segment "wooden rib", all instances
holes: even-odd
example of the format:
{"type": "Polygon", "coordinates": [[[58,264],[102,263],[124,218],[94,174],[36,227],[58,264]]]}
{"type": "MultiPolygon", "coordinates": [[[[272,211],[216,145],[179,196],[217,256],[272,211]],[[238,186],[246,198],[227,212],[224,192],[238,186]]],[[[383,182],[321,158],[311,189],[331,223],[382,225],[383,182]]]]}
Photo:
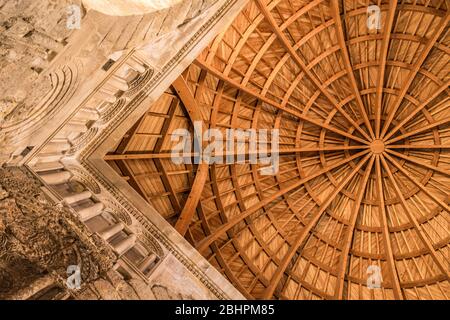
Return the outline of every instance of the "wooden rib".
{"type": "MultiPolygon", "coordinates": [[[[224,270],[224,272],[230,280],[244,295],[248,299],[252,299],[251,295],[242,284],[239,280],[234,274],[226,262],[219,248],[216,244],[212,244],[211,248],[216,257],[219,264],[224,270]]],[[[204,212],[202,204],[200,202],[198,210],[202,225],[207,235],[211,234],[211,230],[208,221],[204,212]]]]}
{"type": "Polygon", "coordinates": [[[314,228],[321,217],[328,207],[333,201],[341,191],[358,172],[367,161],[371,155],[366,155],[364,159],[359,162],[358,165],[353,168],[352,172],[348,175],[344,179],[327,199],[320,207],[320,209],[311,221],[304,227],[299,235],[295,240],[285,255],[280,265],[278,265],[276,270],[271,280],[270,285],[266,289],[262,297],[264,299],[269,299],[271,298],[285,271],[295,254],[307,237],[312,229],[314,228]]]}
{"type": "Polygon", "coordinates": [[[381,124],[382,102],[384,83],[384,79],[386,68],[386,64],[388,57],[392,26],[393,26],[398,0],[389,0],[389,9],[388,15],[385,22],[385,26],[382,43],[381,44],[380,58],[379,67],[379,71],[377,81],[376,93],[375,104],[375,129],[376,137],[379,138],[380,136],[381,124]]]}
{"type": "Polygon", "coordinates": [[[413,177],[412,177],[410,173],[401,166],[399,165],[397,161],[387,154],[384,155],[385,159],[386,158],[400,171],[410,180],[426,194],[438,205],[448,212],[450,213],[450,207],[434,195],[419,181],[413,177]]]}
{"type": "Polygon", "coordinates": [[[393,149],[450,149],[450,145],[446,145],[439,144],[435,145],[390,145],[386,146],[386,148],[393,149]]]}
{"type": "Polygon", "coordinates": [[[175,113],[179,104],[179,100],[177,98],[173,98],[172,103],[170,104],[167,116],[168,117],[163,120],[163,125],[161,129],[161,134],[164,135],[162,138],[158,139],[155,145],[154,150],[155,153],[159,153],[162,149],[165,137],[169,130],[171,126],[175,116],[175,113]]]}
{"type": "Polygon", "coordinates": [[[381,156],[381,161],[384,168],[387,173],[389,178],[400,201],[400,203],[403,208],[404,212],[407,216],[410,221],[413,225],[419,237],[424,244],[431,256],[434,261],[443,274],[449,279],[450,278],[448,268],[446,268],[438,257],[436,252],[432,244],[428,238],[428,236],[424,234],[417,220],[413,215],[410,210],[406,201],[387,163],[383,156],[381,156]]]}
{"type": "Polygon", "coordinates": [[[172,185],[170,182],[169,178],[165,169],[160,159],[154,159],[155,165],[158,171],[161,172],[161,179],[166,190],[170,191],[169,198],[169,199],[173,207],[175,212],[177,213],[181,212],[182,207],[177,197],[177,194],[172,185]]]}
{"type": "MultiPolygon", "coordinates": [[[[161,160],[157,158],[153,160],[157,169],[161,174],[161,180],[166,190],[170,192],[169,196],[169,200],[173,208],[175,213],[180,213],[182,210],[182,206],[178,200],[177,193],[170,182],[169,177],[161,160]]],[[[163,125],[160,132],[164,135],[168,132],[170,128],[175,115],[176,110],[180,101],[176,98],[173,98],[172,102],[169,107],[168,114],[168,118],[164,119],[163,125]]],[[[158,140],[155,145],[154,152],[158,154],[161,150],[164,142],[164,136],[158,140]]]]}
{"type": "Polygon", "coordinates": [[[237,89],[250,95],[268,104],[289,114],[293,115],[302,120],[323,128],[353,140],[367,145],[369,142],[332,126],[318,121],[311,118],[299,112],[289,108],[285,107],[278,103],[265,96],[254,91],[242,85],[238,82],[224,75],[220,72],[213,68],[209,66],[203,61],[199,59],[194,60],[194,64],[203,69],[207,71],[219,79],[226,82],[237,89]]]}
{"type": "Polygon", "coordinates": [[[396,268],[390,235],[388,222],[386,209],[385,204],[383,184],[382,185],[383,177],[381,167],[380,156],[376,155],[376,183],[378,190],[379,204],[379,209],[380,219],[382,223],[382,230],[383,242],[386,253],[386,260],[388,264],[390,274],[394,293],[394,297],[398,300],[403,299],[403,296],[397,270],[396,268]]]}
{"type": "Polygon", "coordinates": [[[417,134],[428,131],[436,127],[450,123],[450,117],[446,118],[436,121],[433,123],[426,126],[420,127],[412,131],[409,131],[392,139],[385,142],[385,144],[391,144],[393,143],[417,134]]]}
{"type": "Polygon", "coordinates": [[[422,161],[414,159],[410,157],[399,153],[392,150],[386,149],[386,153],[387,152],[398,157],[421,166],[448,176],[450,176],[450,171],[447,171],[434,166],[422,161]]]}
{"type": "Polygon", "coordinates": [[[343,110],[336,99],[325,89],[321,83],[312,73],[307,67],[299,56],[286,37],[267,8],[261,0],[255,0],[255,1],[271,27],[273,31],[277,36],[281,43],[290,54],[293,59],[299,66],[308,77],[321,92],[333,105],[347,120],[347,121],[353,125],[355,129],[363,135],[367,140],[371,140],[370,136],[355,122],[348,113],[343,110]]]}
{"type": "Polygon", "coordinates": [[[338,42],[341,49],[344,60],[345,67],[350,80],[357,104],[359,108],[361,114],[372,138],[372,139],[376,139],[370,122],[363,102],[359,90],[354,74],[347,47],[346,43],[345,34],[342,23],[339,9],[339,5],[338,0],[331,0],[331,12],[333,17],[335,21],[336,31],[338,42]]]}
{"type": "MultiPolygon", "coordinates": [[[[370,147],[366,145],[358,145],[356,146],[325,147],[310,147],[298,148],[280,149],[278,153],[281,154],[287,154],[306,153],[310,152],[343,151],[354,150],[367,149],[370,147]]],[[[174,155],[168,152],[164,153],[134,153],[130,152],[125,154],[109,154],[104,157],[105,160],[121,160],[152,159],[169,159],[174,155]]],[[[223,152],[223,157],[234,155],[237,156],[245,156],[257,154],[263,150],[252,152],[223,152]]],[[[193,153],[185,154],[182,156],[190,159],[195,156],[199,156],[199,153],[193,153]]]]}
{"type": "Polygon", "coordinates": [[[367,154],[369,151],[365,150],[345,159],[341,160],[333,165],[330,165],[323,169],[313,173],[309,176],[300,180],[294,184],[287,187],[273,194],[269,197],[264,199],[257,204],[253,206],[247,210],[241,213],[240,215],[230,219],[227,223],[218,228],[214,232],[214,234],[209,237],[205,238],[197,244],[197,250],[202,253],[210,244],[216,240],[227,231],[247,217],[254,213],[265,206],[269,204],[276,199],[293,190],[294,190],[305,183],[313,179],[338,167],[367,154]]]}
{"type": "MultiPolygon", "coordinates": [[[[203,162],[198,165],[196,174],[189,195],[181,212],[175,225],[175,229],[182,235],[184,235],[188,229],[194,215],[202,193],[208,175],[209,167],[206,162],[203,162]]],[[[192,94],[185,80],[181,76],[176,79],[172,85],[175,89],[179,97],[193,121],[201,121],[205,127],[201,117],[200,111],[192,94]]]]}
{"type": "Polygon", "coordinates": [[[437,97],[443,92],[447,90],[450,85],[450,81],[447,81],[440,87],[424,102],[417,107],[410,113],[398,124],[388,133],[387,133],[384,138],[385,142],[387,140],[399,130],[409,121],[417,114],[422,110],[437,97]]]}
{"type": "Polygon", "coordinates": [[[125,152],[129,145],[132,139],[136,134],[136,133],[139,129],[146,118],[146,114],[144,114],[128,131],[120,143],[116,150],[117,153],[121,153],[125,152]]]}
{"type": "Polygon", "coordinates": [[[131,169],[126,162],[127,161],[116,161],[116,163],[120,170],[124,175],[129,177],[129,183],[144,199],[146,198],[146,194],[137,180],[131,169]]]}
{"type": "Polygon", "coordinates": [[[382,130],[381,137],[384,137],[402,102],[408,90],[416,76],[422,65],[428,56],[431,50],[443,31],[444,31],[448,23],[450,16],[448,12],[447,12],[446,16],[441,20],[433,35],[427,43],[416,62],[412,67],[406,81],[402,87],[400,93],[395,101],[393,107],[389,110],[388,117],[384,125],[382,130]]]}
{"type": "Polygon", "coordinates": [[[347,226],[347,230],[346,235],[344,242],[344,247],[340,255],[340,262],[338,267],[337,286],[335,295],[337,299],[341,300],[343,297],[344,284],[345,280],[345,275],[347,271],[347,267],[350,249],[352,245],[352,241],[357,219],[359,214],[360,208],[365,192],[368,181],[374,164],[375,157],[373,154],[367,167],[358,189],[356,198],[352,212],[350,216],[350,221],[347,226]]]}

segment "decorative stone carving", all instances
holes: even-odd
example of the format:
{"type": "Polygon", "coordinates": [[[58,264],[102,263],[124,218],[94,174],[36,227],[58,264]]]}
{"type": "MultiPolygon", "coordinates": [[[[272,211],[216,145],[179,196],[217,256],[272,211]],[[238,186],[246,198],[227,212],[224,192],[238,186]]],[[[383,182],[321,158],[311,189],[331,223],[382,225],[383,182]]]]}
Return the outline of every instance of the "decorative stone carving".
{"type": "Polygon", "coordinates": [[[148,250],[153,253],[155,253],[159,258],[163,258],[165,256],[164,251],[161,246],[158,242],[151,234],[147,232],[143,232],[141,236],[139,238],[146,248],[148,250]]]}
{"type": "Polygon", "coordinates": [[[62,50],[66,44],[65,39],[73,32],[66,27],[67,9],[69,5],[81,5],[81,0],[47,0],[35,1],[15,0],[13,1],[0,1],[0,115],[0,119],[26,119],[24,116],[35,107],[45,94],[49,92],[54,84],[45,73],[56,54],[62,50]]]}
{"type": "Polygon", "coordinates": [[[106,211],[112,215],[117,219],[120,221],[124,222],[126,225],[130,226],[132,223],[131,217],[129,215],[126,211],[113,201],[109,200],[104,200],[103,198],[102,202],[106,205],[106,211]]]}
{"type": "Polygon", "coordinates": [[[73,174],[72,179],[73,180],[80,182],[82,184],[92,192],[95,194],[100,194],[101,190],[100,187],[97,182],[93,178],[88,175],[81,169],[75,166],[70,165],[65,168],[73,174]]]}
{"type": "Polygon", "coordinates": [[[131,81],[129,85],[129,89],[125,92],[124,97],[129,97],[133,96],[144,88],[152,78],[154,73],[154,69],[149,69],[137,77],[132,81],[131,81]]]}
{"type": "Polygon", "coordinates": [[[31,285],[38,279],[49,274],[61,285],[65,284],[67,268],[71,265],[79,265],[81,269],[81,277],[84,284],[95,280],[103,273],[112,268],[116,257],[103,240],[88,231],[71,210],[63,206],[52,203],[45,195],[38,180],[25,168],[0,169],[0,178],[1,188],[6,192],[0,202],[0,299],[11,298],[22,289],[31,285]]]}
{"type": "Polygon", "coordinates": [[[126,104],[126,99],[122,98],[119,98],[114,104],[110,105],[110,104],[102,110],[101,115],[99,120],[99,124],[104,124],[108,122],[113,118],[123,109],[126,104]]]}
{"type": "Polygon", "coordinates": [[[90,129],[79,137],[74,140],[71,149],[65,154],[68,156],[74,155],[77,151],[82,149],[85,146],[95,137],[98,132],[98,127],[91,127],[90,129]]]}

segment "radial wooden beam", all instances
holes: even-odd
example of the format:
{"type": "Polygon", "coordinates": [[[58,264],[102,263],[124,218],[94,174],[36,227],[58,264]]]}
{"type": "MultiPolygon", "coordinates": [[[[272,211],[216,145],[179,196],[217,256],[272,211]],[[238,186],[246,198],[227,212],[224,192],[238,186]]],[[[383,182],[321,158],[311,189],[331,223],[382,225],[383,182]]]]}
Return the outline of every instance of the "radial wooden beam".
{"type": "Polygon", "coordinates": [[[341,18],[339,7],[339,0],[330,0],[331,8],[331,12],[333,17],[335,21],[336,31],[338,42],[341,49],[343,60],[344,58],[344,64],[351,84],[360,113],[363,119],[365,124],[368,129],[372,139],[376,139],[363,102],[361,96],[358,85],[355,78],[347,47],[345,34],[341,18]]]}
{"type": "Polygon", "coordinates": [[[295,254],[322,216],[328,207],[342,190],[358,172],[370,157],[370,155],[366,155],[343,180],[339,184],[333,192],[321,206],[317,214],[311,220],[301,231],[299,235],[295,240],[285,255],[280,265],[278,265],[269,285],[264,292],[262,296],[263,299],[270,299],[279,283],[285,271],[295,254]]]}
{"type": "Polygon", "coordinates": [[[395,192],[400,201],[400,203],[404,210],[404,212],[407,216],[409,220],[413,225],[416,232],[430,254],[433,260],[441,271],[446,277],[448,279],[450,279],[450,271],[448,270],[448,266],[445,266],[442,261],[438,258],[437,254],[433,246],[428,237],[428,235],[424,234],[423,230],[420,225],[415,216],[412,214],[400,188],[397,183],[397,182],[383,156],[381,156],[381,161],[384,168],[391,182],[395,192]]]}
{"type": "Polygon", "coordinates": [[[146,114],[144,114],[130,129],[122,139],[122,140],[116,150],[117,153],[122,153],[126,151],[132,139],[136,134],[136,133],[139,129],[146,118],[146,114]]]}
{"type": "Polygon", "coordinates": [[[267,97],[252,90],[242,85],[238,82],[224,75],[220,72],[213,68],[207,65],[206,63],[199,59],[194,60],[194,64],[203,69],[207,71],[216,77],[226,82],[230,85],[241,91],[246,93],[270,105],[296,117],[302,120],[343,136],[366,145],[370,143],[366,140],[362,139],[332,126],[321,122],[311,118],[307,116],[300,112],[294,110],[290,108],[284,107],[280,104],[267,97]]]}
{"type": "Polygon", "coordinates": [[[367,183],[369,179],[373,166],[375,160],[375,156],[373,154],[363,176],[361,180],[360,185],[357,191],[356,197],[347,228],[344,242],[344,246],[341,252],[340,257],[340,262],[338,268],[337,285],[335,293],[337,299],[341,300],[343,296],[345,277],[347,271],[347,267],[349,256],[349,254],[353,241],[352,241],[357,220],[360,210],[361,204],[365,194],[367,183]]]}
{"type": "Polygon", "coordinates": [[[376,90],[375,107],[375,133],[377,138],[379,138],[381,129],[382,101],[384,84],[384,80],[386,68],[386,63],[388,59],[389,48],[391,33],[392,28],[396,14],[398,0],[390,0],[388,14],[386,18],[384,31],[383,34],[383,39],[381,44],[380,55],[379,70],[377,80],[376,90]]]}
{"type": "Polygon", "coordinates": [[[440,144],[432,145],[424,145],[415,144],[411,145],[391,145],[385,146],[389,149],[450,149],[450,145],[444,145],[440,144]]]}
{"type": "Polygon", "coordinates": [[[335,97],[333,97],[307,67],[289,41],[283,33],[283,32],[277,24],[274,18],[268,9],[262,1],[263,0],[255,0],[259,8],[265,17],[271,27],[273,31],[277,36],[281,43],[290,54],[292,58],[299,66],[308,77],[321,92],[333,105],[347,120],[351,124],[355,127],[354,128],[368,140],[371,140],[370,136],[358,125],[355,121],[339,104],[335,97]]]}
{"type": "MultiPolygon", "coordinates": [[[[191,191],[181,212],[175,225],[175,229],[182,235],[184,235],[188,229],[197,208],[208,175],[209,167],[206,162],[203,162],[197,166],[197,172],[191,188],[191,191]]],[[[178,95],[193,121],[201,121],[205,130],[205,126],[196,102],[185,80],[181,76],[172,84],[178,95]]]]}
{"type": "Polygon", "coordinates": [[[439,126],[445,125],[449,123],[450,123],[450,117],[446,118],[445,118],[435,121],[435,122],[425,126],[422,126],[414,130],[410,131],[407,132],[389,140],[384,143],[388,145],[407,138],[430,130],[435,128],[439,126]]]}
{"type": "Polygon", "coordinates": [[[136,178],[128,164],[124,161],[116,161],[116,164],[124,175],[129,177],[128,183],[145,199],[146,195],[136,178]]]}
{"type": "Polygon", "coordinates": [[[388,113],[388,117],[384,125],[382,130],[381,137],[384,137],[400,106],[408,90],[415,78],[422,65],[425,61],[436,42],[439,38],[443,31],[445,30],[450,18],[449,12],[447,12],[445,17],[442,18],[438,26],[433,33],[431,37],[427,43],[425,47],[420,54],[418,58],[412,67],[409,74],[406,79],[406,80],[401,89],[399,94],[396,99],[392,107],[388,113]]]}
{"type": "Polygon", "coordinates": [[[385,141],[387,140],[399,130],[402,128],[421,111],[442,93],[448,89],[450,85],[450,80],[446,82],[433,93],[426,101],[422,103],[413,110],[391,130],[384,137],[385,141]]]}
{"type": "MultiPolygon", "coordinates": [[[[211,248],[216,257],[219,264],[224,270],[224,272],[230,280],[244,295],[248,299],[252,299],[251,295],[235,275],[229,266],[226,262],[219,248],[216,244],[212,244],[211,248]]],[[[207,235],[211,235],[211,230],[202,205],[200,202],[198,210],[202,225],[207,235]]]]}
{"type": "Polygon", "coordinates": [[[389,272],[391,277],[392,285],[395,299],[399,300],[403,298],[402,290],[398,276],[398,272],[396,266],[392,248],[392,244],[390,238],[390,233],[389,229],[388,218],[385,205],[383,182],[383,176],[381,168],[380,156],[378,154],[376,157],[376,185],[378,194],[379,206],[379,212],[382,229],[383,244],[385,249],[385,254],[389,272]]]}
{"type": "MultiPolygon", "coordinates": [[[[278,153],[284,155],[289,154],[293,154],[315,152],[324,152],[343,151],[356,150],[367,149],[370,147],[366,145],[358,145],[356,146],[350,146],[328,147],[312,147],[294,148],[280,149],[278,153]]],[[[109,154],[104,157],[105,160],[131,160],[154,159],[169,159],[174,156],[171,152],[153,153],[137,153],[129,152],[124,154],[109,154]]],[[[256,155],[260,152],[266,151],[270,153],[272,151],[270,150],[260,150],[253,152],[245,151],[247,152],[239,152],[227,151],[223,152],[222,157],[232,156],[243,156],[256,155]]],[[[201,154],[192,152],[187,154],[183,154],[183,157],[187,159],[192,159],[192,157],[198,156],[201,154]]]]}
{"type": "Polygon", "coordinates": [[[182,207],[177,197],[177,194],[172,185],[165,169],[162,163],[161,159],[154,159],[156,168],[157,168],[158,172],[161,172],[161,179],[164,186],[166,190],[170,191],[169,198],[169,199],[174,210],[177,213],[181,212],[182,208],[182,207]]]}
{"type": "Polygon", "coordinates": [[[215,241],[222,236],[225,232],[229,230],[247,217],[251,215],[260,209],[269,204],[276,199],[281,197],[289,192],[294,190],[305,183],[319,176],[345,164],[367,154],[370,151],[362,151],[347,158],[339,161],[332,165],[330,165],[323,169],[312,173],[308,177],[301,179],[295,183],[279,191],[264,199],[239,215],[232,218],[225,224],[216,229],[212,235],[203,239],[197,246],[197,250],[202,253],[211,243],[215,241]]]}
{"type": "MultiPolygon", "coordinates": [[[[177,196],[177,193],[173,187],[169,177],[161,159],[157,158],[153,160],[157,169],[161,174],[160,178],[166,190],[170,192],[169,196],[169,200],[173,208],[175,213],[180,213],[182,210],[182,206],[177,196]]],[[[161,129],[162,137],[158,139],[156,143],[154,148],[154,152],[158,153],[161,151],[167,132],[169,131],[175,115],[175,113],[179,103],[179,99],[173,98],[172,102],[169,107],[168,113],[168,117],[164,119],[163,125],[161,129]]]]}
{"type": "Polygon", "coordinates": [[[416,179],[396,161],[392,157],[385,153],[384,157],[386,158],[401,172],[411,181],[418,187],[426,194],[438,205],[445,210],[450,213],[450,207],[441,200],[438,198],[427,189],[421,182],[416,179]]]}
{"type": "Polygon", "coordinates": [[[415,159],[392,150],[387,149],[386,152],[387,152],[395,156],[408,161],[415,164],[419,165],[434,171],[445,175],[450,176],[450,171],[445,170],[435,166],[429,164],[423,161],[415,159]]]}

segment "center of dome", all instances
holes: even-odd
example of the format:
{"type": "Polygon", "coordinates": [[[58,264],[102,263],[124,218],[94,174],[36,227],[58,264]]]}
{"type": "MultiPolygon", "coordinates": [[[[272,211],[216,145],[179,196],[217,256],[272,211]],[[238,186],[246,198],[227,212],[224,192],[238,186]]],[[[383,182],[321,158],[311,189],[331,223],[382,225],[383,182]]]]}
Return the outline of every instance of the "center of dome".
{"type": "Polygon", "coordinates": [[[372,153],[376,154],[380,154],[384,152],[385,148],[385,146],[384,141],[380,139],[376,139],[375,141],[374,139],[370,145],[370,146],[372,153]]]}

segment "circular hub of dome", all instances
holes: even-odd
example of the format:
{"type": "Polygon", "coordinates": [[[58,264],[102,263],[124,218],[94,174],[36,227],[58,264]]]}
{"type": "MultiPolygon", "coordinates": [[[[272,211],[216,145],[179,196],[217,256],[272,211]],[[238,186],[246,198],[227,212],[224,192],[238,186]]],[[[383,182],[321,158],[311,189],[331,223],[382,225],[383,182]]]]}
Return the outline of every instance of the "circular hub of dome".
{"type": "Polygon", "coordinates": [[[385,145],[383,140],[380,139],[376,139],[375,141],[374,139],[370,145],[371,151],[375,154],[379,154],[383,153],[385,149],[385,145]]]}

